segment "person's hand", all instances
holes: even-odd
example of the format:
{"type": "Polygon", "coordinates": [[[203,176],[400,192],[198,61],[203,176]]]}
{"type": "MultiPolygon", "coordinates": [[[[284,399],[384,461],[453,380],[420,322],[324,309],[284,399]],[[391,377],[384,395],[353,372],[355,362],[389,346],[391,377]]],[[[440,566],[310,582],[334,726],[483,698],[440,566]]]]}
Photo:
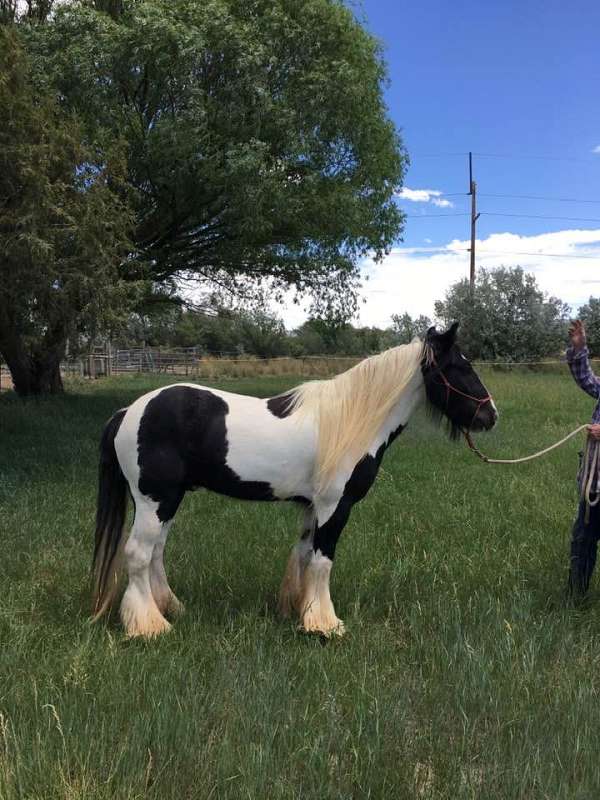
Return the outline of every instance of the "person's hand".
{"type": "Polygon", "coordinates": [[[584,324],[579,320],[574,320],[569,327],[568,331],[571,343],[575,350],[581,350],[586,344],[586,334],[584,324]]]}
{"type": "Polygon", "coordinates": [[[600,441],[600,424],[591,424],[587,426],[588,434],[592,439],[600,441]]]}

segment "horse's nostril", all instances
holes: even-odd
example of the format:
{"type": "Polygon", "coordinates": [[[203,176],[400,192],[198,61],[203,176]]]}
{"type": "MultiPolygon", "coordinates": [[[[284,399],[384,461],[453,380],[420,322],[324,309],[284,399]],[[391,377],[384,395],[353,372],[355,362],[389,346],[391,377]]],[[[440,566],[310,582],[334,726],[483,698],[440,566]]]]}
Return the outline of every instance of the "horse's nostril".
{"type": "Polygon", "coordinates": [[[489,405],[485,407],[480,408],[472,422],[471,427],[474,430],[484,431],[493,428],[497,421],[498,417],[498,413],[496,407],[489,405]]]}

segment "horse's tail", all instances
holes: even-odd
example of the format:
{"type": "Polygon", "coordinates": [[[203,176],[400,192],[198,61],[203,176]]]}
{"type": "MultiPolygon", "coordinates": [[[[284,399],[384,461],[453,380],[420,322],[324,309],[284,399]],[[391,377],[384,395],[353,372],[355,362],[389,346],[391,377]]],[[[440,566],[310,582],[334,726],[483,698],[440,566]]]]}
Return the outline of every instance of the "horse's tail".
{"type": "Polygon", "coordinates": [[[92,568],[93,592],[93,621],[99,619],[111,606],[117,591],[120,568],[121,544],[127,506],[127,482],[118,461],[114,445],[114,441],[126,411],[125,409],[119,411],[109,420],[104,429],[100,446],[99,475],[94,553],[92,568]]]}

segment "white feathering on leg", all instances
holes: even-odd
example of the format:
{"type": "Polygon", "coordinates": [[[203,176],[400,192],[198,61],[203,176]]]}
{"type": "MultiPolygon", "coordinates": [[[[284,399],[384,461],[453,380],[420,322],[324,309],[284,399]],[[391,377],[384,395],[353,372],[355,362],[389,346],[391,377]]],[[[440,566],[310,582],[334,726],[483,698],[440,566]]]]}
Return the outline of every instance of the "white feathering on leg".
{"type": "Polygon", "coordinates": [[[344,624],[336,615],[329,591],[329,581],[333,562],[318,550],[311,557],[304,571],[301,604],[300,602],[301,626],[307,632],[314,632],[327,636],[344,634],[344,624]]]}

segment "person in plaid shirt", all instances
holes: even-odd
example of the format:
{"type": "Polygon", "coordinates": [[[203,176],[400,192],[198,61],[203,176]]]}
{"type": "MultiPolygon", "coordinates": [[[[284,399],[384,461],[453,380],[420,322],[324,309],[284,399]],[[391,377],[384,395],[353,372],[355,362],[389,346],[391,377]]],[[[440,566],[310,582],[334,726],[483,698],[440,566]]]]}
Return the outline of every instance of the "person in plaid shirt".
{"type": "MultiPolygon", "coordinates": [[[[580,499],[578,514],[572,532],[570,570],[568,586],[568,595],[581,597],[587,592],[596,561],[597,544],[600,537],[600,505],[590,506],[588,518],[586,522],[586,502],[580,499]]],[[[588,435],[592,438],[600,441],[600,378],[593,373],[589,361],[584,324],[578,320],[569,327],[570,346],[567,350],[566,357],[573,377],[579,387],[598,401],[592,416],[592,423],[588,426],[588,435]]],[[[595,478],[595,492],[600,491],[600,473],[595,478]]]]}

